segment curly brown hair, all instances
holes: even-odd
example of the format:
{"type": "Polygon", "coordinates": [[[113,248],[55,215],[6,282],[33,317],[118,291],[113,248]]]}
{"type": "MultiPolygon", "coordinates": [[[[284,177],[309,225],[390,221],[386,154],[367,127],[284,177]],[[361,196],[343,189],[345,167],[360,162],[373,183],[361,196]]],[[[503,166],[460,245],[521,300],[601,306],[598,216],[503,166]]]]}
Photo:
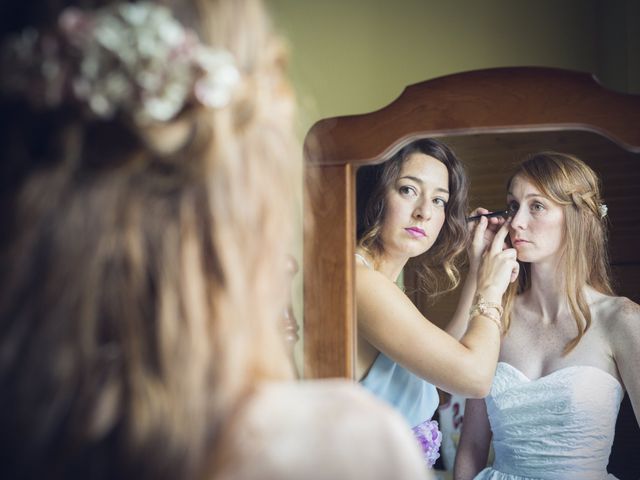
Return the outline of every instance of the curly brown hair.
{"type": "Polygon", "coordinates": [[[463,165],[452,150],[447,145],[433,139],[419,139],[402,148],[390,159],[380,164],[362,167],[357,171],[357,246],[375,257],[385,250],[379,233],[385,216],[385,196],[398,179],[403,165],[412,154],[421,153],[432,157],[443,163],[448,170],[450,196],[445,209],[445,222],[434,245],[426,252],[414,260],[419,278],[419,289],[433,296],[454,289],[459,283],[460,279],[458,261],[468,242],[468,231],[465,218],[467,213],[468,181],[463,165]]]}

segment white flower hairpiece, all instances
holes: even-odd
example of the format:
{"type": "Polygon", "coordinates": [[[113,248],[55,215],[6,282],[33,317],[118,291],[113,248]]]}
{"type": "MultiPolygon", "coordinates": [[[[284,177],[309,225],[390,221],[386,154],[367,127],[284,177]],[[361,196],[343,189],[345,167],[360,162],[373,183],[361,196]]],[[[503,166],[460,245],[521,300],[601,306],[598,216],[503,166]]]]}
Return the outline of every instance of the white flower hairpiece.
{"type": "Polygon", "coordinates": [[[227,105],[241,77],[230,52],[203,45],[192,31],[185,29],[173,16],[169,8],[150,2],[116,4],[88,13],[71,7],[60,14],[58,35],[43,35],[30,28],[2,46],[2,72],[13,72],[0,85],[4,92],[25,94],[50,107],[59,106],[68,96],[84,103],[92,114],[100,118],[110,118],[118,112],[127,113],[138,123],[169,120],[175,117],[189,100],[194,99],[208,107],[221,108],[227,105]]]}
{"type": "Polygon", "coordinates": [[[603,218],[608,214],[608,208],[606,204],[602,203],[601,202],[598,206],[599,214],[600,212],[600,217],[603,218]]]}

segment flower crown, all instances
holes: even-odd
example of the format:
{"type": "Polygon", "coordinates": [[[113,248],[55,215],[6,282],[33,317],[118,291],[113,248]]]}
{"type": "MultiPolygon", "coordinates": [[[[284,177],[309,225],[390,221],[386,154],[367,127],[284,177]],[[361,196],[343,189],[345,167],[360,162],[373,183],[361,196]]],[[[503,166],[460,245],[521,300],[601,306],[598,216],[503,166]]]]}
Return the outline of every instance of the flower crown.
{"type": "Polygon", "coordinates": [[[37,105],[52,108],[71,100],[83,103],[96,118],[109,119],[119,112],[127,114],[138,124],[168,121],[175,117],[189,100],[193,100],[212,108],[221,108],[227,105],[241,77],[230,52],[203,45],[193,32],[183,27],[166,7],[150,2],[116,4],[90,12],[69,8],[60,13],[56,33],[43,33],[30,28],[7,40],[0,47],[0,63],[3,73],[0,83],[0,92],[4,94],[21,94],[37,105]]]}

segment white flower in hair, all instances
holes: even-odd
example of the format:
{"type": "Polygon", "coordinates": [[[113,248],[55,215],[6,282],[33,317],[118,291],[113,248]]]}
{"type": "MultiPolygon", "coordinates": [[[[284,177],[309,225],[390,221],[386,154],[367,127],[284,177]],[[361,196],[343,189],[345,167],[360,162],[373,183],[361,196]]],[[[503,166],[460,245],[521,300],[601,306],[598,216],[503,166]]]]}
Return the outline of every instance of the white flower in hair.
{"type": "Polygon", "coordinates": [[[90,112],[100,118],[109,118],[120,112],[126,114],[139,124],[172,120],[190,100],[196,100],[208,107],[221,108],[228,104],[241,77],[230,52],[203,45],[193,32],[184,28],[173,16],[169,8],[150,2],[117,4],[88,12],[73,8],[66,9],[59,18],[60,36],[45,35],[36,31],[22,35],[2,46],[3,55],[2,67],[9,66],[12,74],[11,82],[0,82],[0,88],[24,94],[28,98],[45,97],[47,106],[54,107],[70,97],[85,104],[90,112]],[[44,70],[45,59],[51,68],[44,70]]]}
{"type": "Polygon", "coordinates": [[[166,121],[174,117],[182,108],[192,93],[205,105],[220,108],[229,102],[233,89],[240,79],[233,57],[227,52],[215,50],[199,43],[194,34],[185,30],[168,9],[153,3],[121,4],[113,12],[109,10],[95,17],[93,31],[83,48],[85,54],[81,69],[81,74],[76,83],[76,93],[86,98],[91,109],[99,116],[108,117],[119,108],[128,109],[137,122],[166,121]]]}
{"type": "Polygon", "coordinates": [[[608,208],[606,204],[602,203],[598,205],[598,208],[601,218],[603,218],[607,215],[608,211],[608,208]]]}
{"type": "Polygon", "coordinates": [[[206,74],[196,82],[194,94],[199,101],[203,104],[213,108],[219,108],[225,105],[229,102],[234,86],[239,82],[240,78],[239,72],[234,65],[232,56],[227,52],[214,51],[206,48],[199,48],[196,57],[200,65],[206,74]]]}

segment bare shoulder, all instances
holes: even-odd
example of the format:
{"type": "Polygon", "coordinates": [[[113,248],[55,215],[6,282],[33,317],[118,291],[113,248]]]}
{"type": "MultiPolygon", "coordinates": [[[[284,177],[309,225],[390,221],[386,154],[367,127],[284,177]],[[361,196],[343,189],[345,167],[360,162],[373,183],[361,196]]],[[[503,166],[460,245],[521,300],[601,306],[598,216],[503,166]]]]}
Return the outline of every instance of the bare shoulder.
{"type": "Polygon", "coordinates": [[[356,264],[356,270],[355,268],[357,284],[362,284],[369,288],[373,286],[385,288],[394,286],[393,282],[390,280],[380,272],[370,268],[361,264],[356,264]]]}
{"type": "Polygon", "coordinates": [[[625,297],[618,297],[617,305],[617,313],[618,319],[617,324],[617,328],[623,331],[625,335],[628,333],[633,331],[636,336],[639,330],[640,322],[640,305],[625,297]]]}
{"type": "Polygon", "coordinates": [[[612,297],[605,331],[608,337],[610,347],[622,384],[627,391],[635,407],[640,399],[640,378],[637,374],[637,366],[640,362],[640,305],[625,297],[612,297]]]}
{"type": "Polygon", "coordinates": [[[295,412],[303,415],[310,411],[318,412],[318,408],[329,410],[334,409],[343,412],[375,410],[378,414],[380,409],[387,408],[358,385],[345,379],[332,379],[330,380],[279,382],[267,383],[258,390],[254,403],[260,403],[261,407],[280,408],[286,404],[290,407],[296,405],[295,412]]]}
{"type": "Polygon", "coordinates": [[[602,309],[605,313],[605,316],[613,321],[618,320],[640,320],[640,305],[625,297],[607,297],[601,301],[602,309]]]}
{"type": "Polygon", "coordinates": [[[621,316],[632,318],[639,322],[640,318],[640,305],[625,297],[617,297],[620,299],[621,307],[621,316]]]}
{"type": "Polygon", "coordinates": [[[640,305],[625,297],[613,297],[603,296],[603,298],[598,300],[595,305],[595,312],[603,327],[614,336],[625,335],[636,331],[640,325],[640,305]]]}
{"type": "Polygon", "coordinates": [[[391,280],[382,273],[361,265],[356,267],[356,289],[357,301],[359,305],[368,307],[372,310],[377,311],[388,309],[391,304],[394,309],[402,306],[410,308],[414,308],[413,304],[401,289],[391,280]]]}
{"type": "Polygon", "coordinates": [[[235,471],[237,475],[226,478],[373,478],[424,478],[425,470],[415,440],[403,419],[389,407],[381,403],[358,385],[346,380],[269,383],[260,388],[249,402],[240,419],[234,442],[240,457],[247,457],[247,461],[240,461],[235,471]],[[405,477],[397,473],[404,472],[405,477]]]}
{"type": "MultiPolygon", "coordinates": [[[[280,425],[289,424],[292,430],[299,429],[313,431],[328,437],[348,435],[352,437],[360,432],[386,431],[394,435],[403,436],[407,427],[399,415],[392,409],[378,400],[357,384],[346,380],[333,379],[329,380],[286,382],[278,384],[271,384],[262,388],[254,402],[254,406],[259,412],[260,418],[265,419],[265,410],[269,411],[275,416],[281,415],[280,425]],[[380,421],[372,421],[372,417],[376,417],[380,421]],[[328,422],[329,417],[332,421],[328,422]]],[[[269,424],[264,423],[267,429],[269,424]]]]}

